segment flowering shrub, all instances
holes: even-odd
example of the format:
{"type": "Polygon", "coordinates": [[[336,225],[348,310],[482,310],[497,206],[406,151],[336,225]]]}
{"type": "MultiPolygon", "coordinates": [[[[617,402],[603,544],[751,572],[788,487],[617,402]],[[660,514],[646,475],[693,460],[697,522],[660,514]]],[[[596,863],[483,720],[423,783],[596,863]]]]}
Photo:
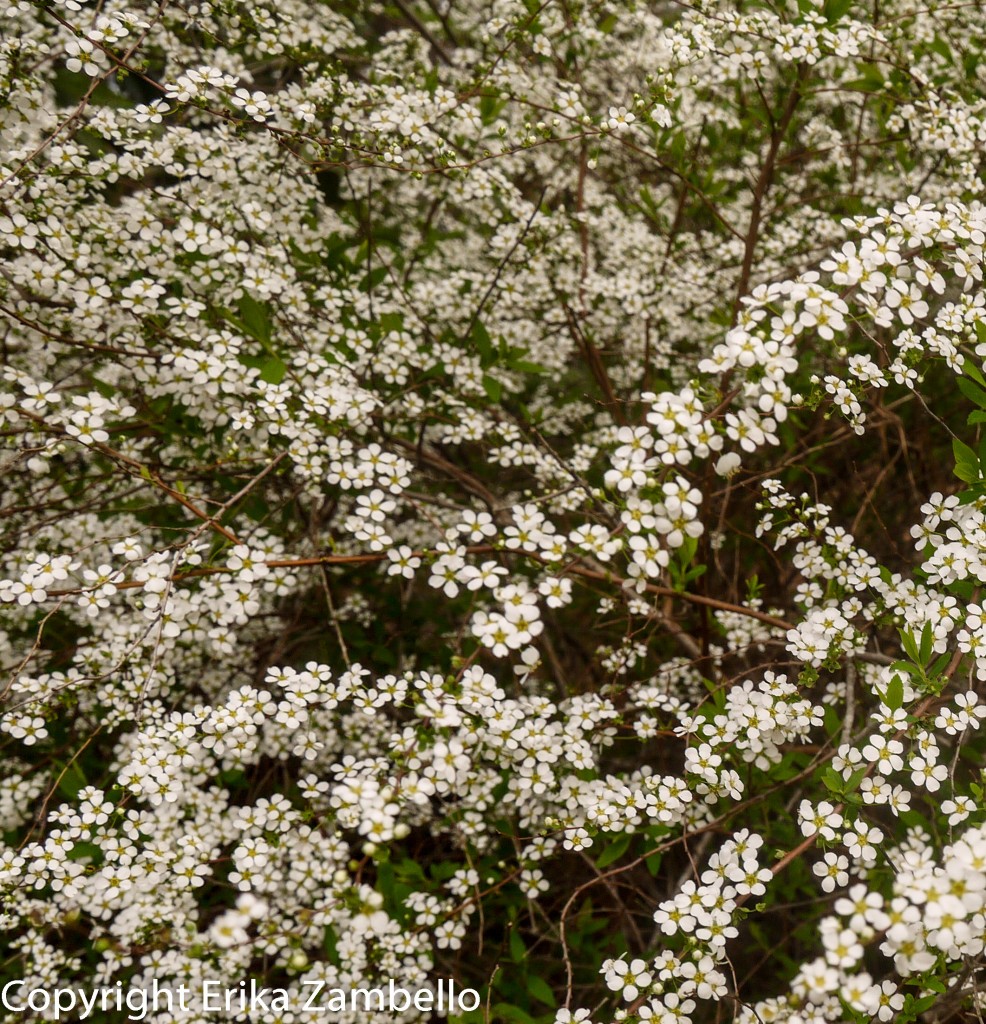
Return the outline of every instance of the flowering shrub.
{"type": "MultiPolygon", "coordinates": [[[[633,3],[572,0],[103,0],[7,0],[0,12],[0,318],[3,324],[0,603],[0,923],[7,939],[0,980],[30,989],[227,985],[436,988],[443,977],[481,993],[480,1006],[448,1010],[450,1019],[473,1022],[948,1021],[979,1015],[986,954],[986,700],[986,328],[982,5],[904,0],[633,3]]],[[[288,1008],[250,1007],[239,1020],[432,1020],[430,1010],[318,1013],[300,999],[288,1008]]],[[[194,997],[186,1013],[147,1019],[228,1020],[194,997]]],[[[51,1019],[4,1004],[2,1020],[51,1019]]]]}

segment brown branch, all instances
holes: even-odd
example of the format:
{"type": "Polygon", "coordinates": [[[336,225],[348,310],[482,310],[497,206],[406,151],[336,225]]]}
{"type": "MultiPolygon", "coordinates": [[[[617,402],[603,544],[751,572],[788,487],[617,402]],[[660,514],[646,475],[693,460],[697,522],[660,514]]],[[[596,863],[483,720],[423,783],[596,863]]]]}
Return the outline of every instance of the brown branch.
{"type": "Polygon", "coordinates": [[[797,76],[782,113],[775,123],[771,120],[771,136],[769,148],[758,178],[754,186],[749,225],[745,236],[743,261],[741,265],[733,307],[732,322],[736,324],[743,297],[748,293],[756,247],[759,237],[764,203],[773,181],[775,167],[779,151],[801,97],[801,91],[807,75],[807,65],[801,61],[798,66],[797,76]]]}
{"type": "Polygon", "coordinates": [[[395,4],[401,11],[417,32],[432,48],[441,61],[447,65],[451,65],[451,60],[441,44],[430,30],[403,0],[394,0],[395,4]]]}
{"type": "Polygon", "coordinates": [[[615,421],[622,427],[628,423],[621,405],[614,391],[609,377],[598,350],[579,325],[577,320],[569,307],[565,304],[564,309],[570,333],[583,352],[589,369],[604,395],[606,404],[615,421]]]}

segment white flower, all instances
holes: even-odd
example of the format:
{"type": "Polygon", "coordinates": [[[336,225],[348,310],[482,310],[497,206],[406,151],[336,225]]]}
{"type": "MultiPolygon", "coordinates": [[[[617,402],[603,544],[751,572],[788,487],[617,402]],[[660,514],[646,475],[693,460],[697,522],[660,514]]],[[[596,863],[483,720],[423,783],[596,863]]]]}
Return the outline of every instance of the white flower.
{"type": "Polygon", "coordinates": [[[672,119],[671,114],[668,108],[662,104],[658,104],[651,110],[651,119],[659,126],[665,128],[671,127],[672,123],[672,119]]]}
{"type": "Polygon", "coordinates": [[[622,960],[608,960],[603,963],[601,970],[605,975],[607,987],[612,991],[617,991],[621,993],[623,999],[628,1002],[636,1000],[642,989],[647,989],[652,981],[652,975],[647,969],[647,963],[641,959],[635,959],[629,962],[622,960]]]}
{"type": "Polygon", "coordinates": [[[622,106],[617,107],[611,106],[608,112],[608,118],[605,123],[607,127],[613,130],[626,131],[635,120],[635,115],[622,106]]]}
{"type": "Polygon", "coordinates": [[[730,452],[721,456],[717,461],[715,465],[715,472],[720,475],[726,477],[731,477],[737,473],[741,464],[741,458],[736,452],[730,452]]]}
{"type": "Polygon", "coordinates": [[[848,868],[849,862],[845,856],[836,854],[832,852],[825,852],[822,861],[814,864],[813,871],[821,880],[821,887],[824,892],[833,892],[835,888],[845,886],[849,880],[848,868]]]}
{"type": "Polygon", "coordinates": [[[421,566],[421,558],[416,556],[410,547],[406,545],[402,545],[395,549],[391,549],[386,553],[391,562],[387,569],[387,575],[399,575],[411,580],[414,576],[414,571],[421,566]]]}

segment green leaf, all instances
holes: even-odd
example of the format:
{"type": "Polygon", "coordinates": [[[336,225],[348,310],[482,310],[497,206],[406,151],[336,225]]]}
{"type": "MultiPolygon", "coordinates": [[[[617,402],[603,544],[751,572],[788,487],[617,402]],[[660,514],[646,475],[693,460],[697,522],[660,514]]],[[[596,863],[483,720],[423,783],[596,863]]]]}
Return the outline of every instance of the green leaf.
{"type": "Polygon", "coordinates": [[[821,780],[826,789],[833,793],[841,794],[844,786],[843,780],[840,774],[832,768],[827,768],[822,775],[821,780]]]}
{"type": "Polygon", "coordinates": [[[670,143],[669,152],[672,159],[673,163],[677,164],[681,162],[685,152],[687,144],[687,137],[683,131],[680,131],[675,134],[670,143]]]}
{"type": "Polygon", "coordinates": [[[955,438],[952,443],[953,453],[956,463],[954,472],[956,477],[965,482],[971,483],[977,481],[980,477],[980,468],[978,456],[972,448],[955,438]]]}
{"type": "Polygon", "coordinates": [[[887,706],[892,710],[896,710],[902,708],[904,691],[902,679],[899,674],[895,674],[888,685],[884,699],[887,706]]]}
{"type": "Polygon", "coordinates": [[[950,63],[955,63],[954,56],[947,43],[940,37],[936,36],[932,41],[927,44],[929,50],[941,56],[950,63]]]}
{"type": "Polygon", "coordinates": [[[394,865],[395,872],[398,878],[404,881],[415,881],[424,882],[426,878],[424,871],[419,863],[409,858],[405,858],[394,865]]]}
{"type": "Polygon", "coordinates": [[[509,938],[509,949],[511,957],[513,961],[519,963],[523,961],[527,951],[525,944],[518,931],[515,929],[511,931],[509,938]]]}
{"type": "Polygon", "coordinates": [[[433,880],[438,881],[447,881],[456,873],[459,868],[459,863],[452,861],[444,861],[430,865],[429,872],[433,880]]]}
{"type": "Polygon", "coordinates": [[[597,868],[602,869],[619,859],[626,851],[630,844],[632,837],[631,833],[625,833],[606,847],[601,853],[596,862],[597,868]]]}
{"type": "Polygon", "coordinates": [[[508,361],[507,365],[509,369],[519,372],[534,374],[545,374],[549,372],[547,368],[535,363],[525,360],[518,359],[508,361]]]}
{"type": "Polygon", "coordinates": [[[501,1020],[513,1024],[535,1024],[535,1019],[529,1014],[520,1008],[511,1004],[503,1003],[498,1003],[493,1005],[491,1009],[492,1015],[491,1019],[499,1021],[501,1020]]]}
{"type": "Polygon", "coordinates": [[[717,711],[721,711],[725,706],[725,688],[714,680],[703,677],[702,682],[712,699],[714,707],[707,706],[699,711],[706,710],[711,718],[717,711]]]}
{"type": "Polygon", "coordinates": [[[92,383],[97,392],[105,398],[111,398],[116,395],[118,388],[97,378],[92,378],[92,383]]]}
{"type": "Polygon", "coordinates": [[[491,401],[499,403],[502,395],[502,385],[498,380],[488,375],[484,375],[482,381],[484,390],[491,401]]]}
{"type": "Polygon", "coordinates": [[[899,661],[893,663],[890,667],[892,671],[920,677],[921,673],[920,669],[909,662],[899,661]]]}
{"type": "Polygon", "coordinates": [[[323,948],[329,961],[334,964],[338,965],[337,938],[335,931],[330,926],[326,926],[324,931],[323,948]]]}
{"type": "Polygon", "coordinates": [[[927,621],[922,630],[919,653],[920,659],[920,664],[923,666],[929,662],[933,653],[933,633],[931,623],[927,621]]]}
{"type": "Polygon", "coordinates": [[[61,770],[57,785],[58,792],[69,800],[75,800],[80,790],[86,786],[87,782],[84,774],[76,761],[61,770]]]}
{"type": "Polygon", "coordinates": [[[547,983],[541,978],[536,975],[530,975],[527,979],[527,991],[536,999],[549,1006],[554,1006],[556,1001],[553,991],[547,983]]]}
{"type": "Polygon", "coordinates": [[[862,77],[842,83],[842,88],[847,90],[874,93],[882,91],[884,84],[884,78],[878,67],[872,64],[868,64],[863,67],[862,77]]]}
{"type": "Polygon", "coordinates": [[[829,738],[833,738],[841,732],[843,718],[839,711],[833,705],[829,705],[825,708],[823,720],[823,727],[826,734],[829,738]]]}
{"type": "Polygon", "coordinates": [[[490,365],[495,361],[495,355],[492,340],[485,326],[478,320],[474,325],[472,331],[472,340],[480,356],[481,365],[484,369],[490,365]]]}
{"type": "Polygon", "coordinates": [[[915,663],[921,663],[918,648],[913,635],[909,630],[901,629],[900,631],[901,642],[904,649],[911,661],[915,663]]]}
{"type": "Polygon", "coordinates": [[[266,346],[270,344],[272,335],[270,316],[266,305],[259,302],[250,295],[244,294],[238,301],[238,309],[240,314],[242,326],[249,335],[266,346]]]}
{"type": "Polygon", "coordinates": [[[287,372],[287,366],[281,359],[274,357],[264,362],[258,379],[275,385],[281,383],[287,372]]]}
{"type": "Polygon", "coordinates": [[[377,875],[376,888],[387,901],[393,898],[395,878],[393,866],[388,861],[377,865],[376,870],[377,875]]]}
{"type": "Polygon", "coordinates": [[[677,565],[683,568],[689,564],[697,551],[698,546],[698,542],[696,538],[690,536],[686,536],[683,542],[674,552],[675,561],[677,565]]]}
{"type": "Polygon", "coordinates": [[[986,409],[986,391],[972,381],[960,375],[957,379],[958,387],[967,398],[982,409],[986,409]]]}
{"type": "MultiPolygon", "coordinates": [[[[968,376],[986,390],[986,379],[980,369],[971,360],[966,360],[963,366],[963,374],[968,376]]],[[[986,344],[986,324],[982,321],[978,321],[975,326],[978,341],[982,344],[986,344]]]]}
{"type": "Polygon", "coordinates": [[[362,292],[369,292],[382,283],[388,275],[388,266],[379,266],[373,268],[370,272],[366,274],[359,287],[362,292]]]}
{"type": "Polygon", "coordinates": [[[85,841],[80,842],[77,840],[67,854],[67,858],[72,861],[88,860],[96,864],[101,864],[104,859],[104,854],[102,848],[98,845],[94,843],[85,841]]]}
{"type": "Polygon", "coordinates": [[[502,107],[502,102],[498,102],[494,96],[486,95],[480,98],[480,114],[483,124],[488,126],[494,121],[500,108],[502,107]]]}
{"type": "Polygon", "coordinates": [[[854,792],[861,784],[864,778],[869,770],[869,766],[864,765],[853,772],[848,779],[843,780],[842,787],[843,793],[848,794],[854,792]]]}
{"type": "Polygon", "coordinates": [[[381,334],[385,334],[402,330],[404,325],[404,318],[402,313],[391,312],[382,314],[379,319],[379,326],[381,334]]]}
{"type": "Polygon", "coordinates": [[[830,26],[838,21],[851,9],[854,0],[826,0],[823,10],[824,17],[830,26]]]}

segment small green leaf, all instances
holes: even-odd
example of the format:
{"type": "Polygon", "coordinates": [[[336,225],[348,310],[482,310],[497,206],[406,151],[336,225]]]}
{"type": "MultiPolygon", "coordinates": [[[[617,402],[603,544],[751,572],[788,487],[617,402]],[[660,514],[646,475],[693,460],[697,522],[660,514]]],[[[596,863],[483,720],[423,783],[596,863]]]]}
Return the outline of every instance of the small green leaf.
{"type": "Polygon", "coordinates": [[[828,738],[833,738],[841,732],[843,717],[834,705],[828,705],[824,710],[823,727],[828,738]]]}
{"type": "Polygon", "coordinates": [[[960,375],[957,379],[959,388],[965,396],[982,409],[986,409],[986,391],[970,380],[960,375]]]}
{"type": "Polygon", "coordinates": [[[482,380],[483,388],[490,400],[497,403],[500,402],[502,394],[502,385],[498,380],[488,375],[484,375],[482,380]]]}
{"type": "Polygon", "coordinates": [[[379,325],[381,333],[384,334],[399,331],[403,329],[404,321],[403,314],[391,312],[382,314],[379,319],[379,325]]]}
{"type": "Polygon", "coordinates": [[[864,766],[857,769],[850,775],[848,779],[843,780],[842,787],[843,793],[848,794],[854,792],[860,785],[869,770],[869,766],[864,766]]]}
{"type": "Polygon", "coordinates": [[[249,335],[266,346],[270,344],[272,335],[270,317],[266,305],[258,301],[248,294],[244,294],[238,301],[238,307],[243,327],[249,335]]]}
{"type": "Polygon", "coordinates": [[[376,888],[386,899],[390,899],[393,894],[395,880],[393,866],[387,862],[377,865],[376,872],[377,876],[376,883],[376,888]]]}
{"type": "Polygon", "coordinates": [[[972,448],[955,438],[953,442],[953,454],[956,463],[954,471],[956,477],[965,482],[971,483],[977,481],[980,477],[980,466],[978,456],[972,448]]]}
{"type": "Polygon", "coordinates": [[[519,1007],[505,1003],[498,1003],[491,1006],[492,1015],[491,1019],[499,1021],[504,1021],[508,1024],[534,1024],[534,1018],[519,1007]]]}
{"type": "Polygon", "coordinates": [[[522,962],[527,952],[525,944],[518,931],[515,929],[511,931],[509,939],[509,949],[512,960],[518,963],[522,962]]]}
{"type": "Polygon", "coordinates": [[[488,126],[494,121],[497,114],[502,105],[493,96],[485,95],[480,100],[480,114],[483,124],[488,126]]]}
{"type": "Polygon", "coordinates": [[[424,882],[426,877],[420,864],[409,857],[395,864],[395,870],[399,878],[405,881],[410,880],[424,882]]]}
{"type": "Polygon", "coordinates": [[[823,10],[824,16],[829,25],[836,23],[847,13],[852,6],[854,0],[826,0],[823,10]]]}
{"type": "Polygon", "coordinates": [[[94,843],[85,841],[76,841],[67,854],[68,859],[72,861],[86,861],[96,864],[101,864],[104,858],[104,854],[100,846],[94,843]]]}
{"type": "Polygon", "coordinates": [[[873,64],[865,64],[860,78],[842,83],[842,89],[874,93],[882,90],[884,86],[884,78],[878,67],[873,64]]]}
{"type": "Polygon", "coordinates": [[[826,789],[835,794],[842,794],[844,787],[844,782],[840,774],[834,768],[827,768],[821,776],[821,780],[826,789]]]}
{"type": "Polygon", "coordinates": [[[687,137],[683,131],[679,131],[672,138],[668,151],[673,162],[677,164],[681,162],[687,147],[687,137]]]}
{"type": "Polygon", "coordinates": [[[619,859],[626,851],[630,844],[632,837],[631,833],[625,833],[604,849],[601,853],[596,862],[597,868],[602,869],[619,859]]]}
{"type": "Polygon", "coordinates": [[[472,331],[472,340],[479,354],[482,368],[485,368],[493,363],[495,358],[492,340],[485,326],[478,320],[474,325],[472,331]]]}
{"type": "Polygon", "coordinates": [[[931,659],[933,652],[933,633],[931,623],[927,622],[923,627],[921,636],[919,653],[921,666],[926,665],[931,659]]]}
{"type": "Polygon", "coordinates": [[[946,42],[941,38],[937,36],[927,44],[929,50],[941,56],[949,63],[955,63],[954,55],[946,42]]]}
{"type": "Polygon", "coordinates": [[[892,671],[902,673],[913,676],[920,676],[921,674],[920,670],[913,664],[909,662],[899,661],[893,663],[890,667],[892,671]]]}
{"type": "MultiPolygon", "coordinates": [[[[986,390],[986,379],[979,368],[971,360],[966,360],[963,366],[963,374],[968,376],[986,390]]],[[[986,324],[982,321],[978,321],[975,326],[978,341],[981,343],[986,343],[986,324]]]]}
{"type": "Polygon", "coordinates": [[[900,633],[902,645],[909,658],[915,663],[921,663],[918,648],[912,633],[909,630],[901,629],[900,633]]]}
{"type": "Polygon", "coordinates": [[[367,293],[371,291],[385,280],[389,272],[388,267],[384,266],[377,266],[367,273],[360,284],[360,290],[367,293]]]}
{"type": "Polygon", "coordinates": [[[77,796],[79,791],[87,785],[85,776],[77,762],[74,761],[61,771],[57,785],[58,792],[68,799],[73,801],[77,796]]]}
{"type": "Polygon", "coordinates": [[[541,1002],[549,1006],[554,1006],[556,1001],[551,988],[543,979],[535,975],[529,975],[527,981],[527,989],[530,995],[541,1002]]]}
{"type": "Polygon", "coordinates": [[[281,359],[274,357],[264,362],[260,372],[259,379],[268,383],[276,385],[281,383],[287,372],[287,366],[281,359]]]}
{"type": "Polygon", "coordinates": [[[517,359],[508,361],[507,365],[509,369],[519,372],[534,374],[545,374],[549,372],[547,368],[535,363],[521,359],[517,359]]]}
{"type": "Polygon", "coordinates": [[[900,675],[895,674],[888,685],[884,699],[887,706],[892,710],[896,710],[902,707],[904,694],[903,685],[900,675]]]}

